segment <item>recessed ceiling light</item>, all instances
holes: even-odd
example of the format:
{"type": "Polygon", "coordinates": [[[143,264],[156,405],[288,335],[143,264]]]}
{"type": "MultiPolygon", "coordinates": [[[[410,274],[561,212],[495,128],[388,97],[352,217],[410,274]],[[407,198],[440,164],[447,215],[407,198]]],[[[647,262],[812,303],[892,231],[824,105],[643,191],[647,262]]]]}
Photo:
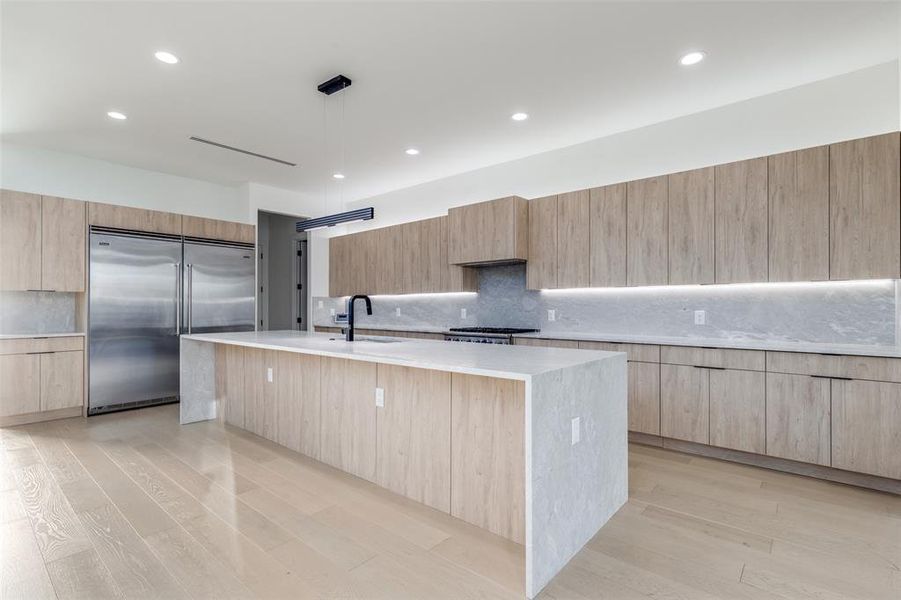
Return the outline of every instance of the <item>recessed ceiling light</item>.
{"type": "Polygon", "coordinates": [[[694,65],[700,62],[705,59],[706,53],[699,51],[692,51],[682,56],[679,61],[681,65],[685,66],[689,66],[694,65]]]}
{"type": "Polygon", "coordinates": [[[106,114],[111,118],[117,120],[123,120],[128,119],[126,115],[120,112],[116,111],[110,111],[106,114]]]}
{"type": "Polygon", "coordinates": [[[154,55],[158,60],[167,64],[175,64],[179,62],[179,58],[173,54],[169,52],[165,51],[157,51],[154,55]]]}
{"type": "Polygon", "coordinates": [[[413,156],[421,154],[420,153],[419,149],[413,148],[409,148],[405,150],[405,154],[413,156]]]}
{"type": "Polygon", "coordinates": [[[341,173],[335,173],[331,176],[335,179],[341,180],[345,178],[345,175],[341,173]]]}
{"type": "Polygon", "coordinates": [[[517,121],[522,121],[527,120],[530,116],[526,113],[522,112],[519,112],[515,113],[511,116],[512,120],[517,121]]]}

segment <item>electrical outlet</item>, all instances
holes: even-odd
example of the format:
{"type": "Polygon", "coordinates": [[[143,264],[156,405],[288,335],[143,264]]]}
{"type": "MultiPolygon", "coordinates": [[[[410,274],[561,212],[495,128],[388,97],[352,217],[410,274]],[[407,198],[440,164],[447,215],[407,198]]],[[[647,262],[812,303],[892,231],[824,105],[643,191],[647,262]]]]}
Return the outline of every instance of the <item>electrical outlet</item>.
{"type": "Polygon", "coordinates": [[[401,309],[400,307],[396,307],[395,313],[397,317],[401,316],[401,309]]]}
{"type": "Polygon", "coordinates": [[[460,311],[460,318],[462,319],[466,319],[467,317],[467,309],[465,308],[461,308],[460,311]]]}
{"type": "Polygon", "coordinates": [[[548,309],[547,312],[547,318],[549,322],[554,322],[556,319],[556,310],[554,309],[548,309]]]}
{"type": "Polygon", "coordinates": [[[330,316],[334,317],[336,313],[335,309],[333,308],[331,308],[330,311],[330,316]]]}
{"type": "Polygon", "coordinates": [[[377,387],[375,390],[375,403],[376,407],[384,407],[384,389],[377,387]]]}
{"type": "Polygon", "coordinates": [[[324,304],[323,300],[318,300],[317,303],[317,308],[320,309],[324,308],[324,304]]]}
{"type": "Polygon", "coordinates": [[[706,325],[706,310],[694,310],[694,325],[706,325]]]}
{"type": "Polygon", "coordinates": [[[269,367],[271,368],[267,368],[267,381],[270,383],[274,382],[273,381],[273,368],[269,367]]]}
{"type": "Polygon", "coordinates": [[[580,426],[580,417],[576,417],[571,419],[571,445],[574,445],[580,442],[581,435],[580,426]]]}

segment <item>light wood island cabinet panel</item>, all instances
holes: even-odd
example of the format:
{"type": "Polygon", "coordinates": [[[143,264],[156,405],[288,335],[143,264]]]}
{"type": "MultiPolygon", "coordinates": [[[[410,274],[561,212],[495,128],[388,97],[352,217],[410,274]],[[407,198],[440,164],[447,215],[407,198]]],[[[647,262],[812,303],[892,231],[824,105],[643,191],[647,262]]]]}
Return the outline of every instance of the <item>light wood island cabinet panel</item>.
{"type": "Polygon", "coordinates": [[[377,364],[352,360],[322,357],[321,362],[321,428],[320,461],[370,481],[376,481],[376,422],[375,389],[377,385],[377,364]]]}
{"type": "Polygon", "coordinates": [[[627,280],[627,267],[626,250],[627,246],[626,221],[627,208],[626,203],[626,193],[627,185],[623,183],[590,189],[589,240],[589,286],[596,287],[626,286],[627,280]]]}
{"type": "Polygon", "coordinates": [[[709,370],[709,444],[716,446],[760,454],[764,454],[766,445],[765,392],[765,373],[761,372],[727,369],[709,370]]]}
{"type": "Polygon", "coordinates": [[[708,444],[710,427],[709,421],[710,379],[708,369],[693,366],[660,364],[660,395],[661,415],[660,434],[666,437],[704,444],[708,444]]]}
{"type": "Polygon", "coordinates": [[[561,194],[557,196],[557,277],[556,288],[572,288],[587,287],[589,283],[589,268],[590,264],[589,243],[590,194],[589,189],[561,194]]]}
{"type": "Polygon", "coordinates": [[[832,380],[832,467],[901,480],[901,406],[901,384],[852,380],[832,380]]]}
{"type": "Polygon", "coordinates": [[[256,227],[250,224],[184,215],[182,219],[182,227],[183,235],[191,237],[255,244],[256,240],[256,227]]]}
{"type": "Polygon", "coordinates": [[[449,263],[454,264],[483,264],[526,261],[528,257],[528,202],[521,197],[512,196],[453,208],[448,211],[449,244],[448,249],[449,263]]]}
{"type": "Polygon", "coordinates": [[[0,355],[0,417],[4,417],[40,411],[40,355],[32,354],[0,355]]]}
{"type": "Polygon", "coordinates": [[[668,175],[668,259],[669,263],[668,276],[668,284],[703,284],[715,282],[714,263],[714,167],[709,167],[668,175]]]}
{"type": "Polygon", "coordinates": [[[451,478],[451,515],[519,543],[524,543],[525,527],[524,400],[525,382],[454,373],[452,377],[451,478]]]}
{"type": "Polygon", "coordinates": [[[668,259],[667,255],[668,235],[668,201],[667,176],[663,176],[628,182],[627,187],[627,286],[666,285],[668,280],[668,259]]]}
{"type": "Polygon", "coordinates": [[[831,402],[830,379],[810,376],[775,373],[766,373],[766,455],[826,466],[831,465],[831,402]]]}
{"type": "Polygon", "coordinates": [[[320,413],[321,394],[320,390],[321,364],[321,356],[287,352],[278,352],[276,373],[277,431],[276,441],[280,444],[315,459],[319,459],[321,418],[320,413]]]}
{"type": "Polygon", "coordinates": [[[272,350],[265,350],[250,348],[244,348],[244,410],[245,428],[255,434],[272,441],[277,441],[277,398],[275,381],[280,377],[277,366],[277,352],[272,350]],[[272,382],[268,377],[268,369],[272,369],[272,382]]]}
{"type": "Polygon", "coordinates": [[[106,227],[176,235],[182,235],[182,215],[173,213],[143,209],[117,205],[89,202],[87,208],[88,224],[106,227]]]}
{"type": "Polygon", "coordinates": [[[558,226],[557,195],[530,200],[528,204],[529,212],[529,257],[526,267],[526,289],[549,289],[557,287],[558,269],[558,226]]]}
{"type": "Polygon", "coordinates": [[[84,390],[84,351],[71,351],[40,354],[40,411],[46,411],[83,406],[84,390]]]}
{"type": "Polygon", "coordinates": [[[42,214],[42,203],[39,195],[0,189],[0,290],[41,290],[42,282],[41,256],[42,250],[42,229],[41,224],[42,214]]]}
{"type": "Polygon", "coordinates": [[[218,404],[221,410],[221,419],[228,424],[241,428],[245,428],[245,400],[244,377],[244,347],[217,343],[216,348],[216,387],[218,404]]]}
{"type": "Polygon", "coordinates": [[[901,193],[899,186],[901,151],[899,147],[898,132],[830,145],[830,161],[829,169],[830,207],[830,279],[898,278],[901,273],[901,193]]]}
{"type": "Polygon", "coordinates": [[[71,292],[85,292],[86,218],[86,210],[84,201],[42,196],[42,250],[41,257],[42,289],[71,292]]]}
{"type": "Polygon", "coordinates": [[[384,390],[384,406],[377,409],[377,484],[397,493],[445,512],[450,512],[451,444],[451,374],[447,372],[382,364],[378,364],[378,386],[384,390]]]}
{"type": "Polygon", "coordinates": [[[628,430],[654,435],[660,435],[660,364],[628,361],[628,430]]]}
{"type": "Polygon", "coordinates": [[[809,281],[829,279],[829,147],[824,146],[768,156],[768,204],[769,210],[768,243],[769,281],[809,281]]]}
{"type": "Polygon", "coordinates": [[[717,283],[761,282],[768,280],[767,220],[767,159],[765,157],[715,166],[715,270],[717,283]]]}

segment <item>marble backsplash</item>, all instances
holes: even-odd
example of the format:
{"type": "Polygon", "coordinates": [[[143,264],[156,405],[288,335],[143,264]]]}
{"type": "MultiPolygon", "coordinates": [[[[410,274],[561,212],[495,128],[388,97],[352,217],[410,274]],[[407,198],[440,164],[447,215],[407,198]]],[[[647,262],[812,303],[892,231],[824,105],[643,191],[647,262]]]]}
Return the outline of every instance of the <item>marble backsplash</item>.
{"type": "Polygon", "coordinates": [[[28,292],[2,291],[0,295],[0,334],[32,334],[55,333],[71,333],[76,331],[76,302],[74,293],[48,292],[28,292]]]}
{"type": "MultiPolygon", "coordinates": [[[[373,316],[366,315],[360,304],[357,320],[359,326],[410,328],[440,328],[481,325],[538,328],[544,333],[573,333],[757,341],[894,346],[898,337],[897,307],[901,288],[899,280],[685,286],[535,291],[525,289],[525,265],[481,268],[479,293],[373,296],[373,316]],[[696,310],[705,310],[706,324],[695,325],[696,310]],[[548,310],[555,310],[555,321],[548,320],[548,310]],[[465,307],[466,317],[460,315],[465,307]]],[[[313,321],[316,325],[333,325],[330,309],[344,312],[344,298],[314,298],[313,321]]]]}

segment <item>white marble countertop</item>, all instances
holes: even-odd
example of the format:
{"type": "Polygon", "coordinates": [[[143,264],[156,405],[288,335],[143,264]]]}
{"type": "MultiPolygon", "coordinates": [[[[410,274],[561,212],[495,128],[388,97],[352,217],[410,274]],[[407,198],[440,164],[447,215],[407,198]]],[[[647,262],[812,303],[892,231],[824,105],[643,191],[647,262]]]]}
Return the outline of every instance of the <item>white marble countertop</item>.
{"type": "Polygon", "coordinates": [[[85,332],[70,332],[68,333],[31,333],[9,334],[0,334],[0,339],[28,339],[45,338],[68,337],[85,337],[85,332]]]}
{"type": "Polygon", "coordinates": [[[621,353],[553,348],[463,343],[446,343],[442,341],[362,336],[353,342],[347,342],[341,337],[329,334],[292,331],[262,331],[226,333],[182,335],[182,339],[237,345],[256,348],[312,354],[340,358],[520,380],[528,380],[534,375],[613,357],[621,353]],[[389,339],[394,341],[372,341],[389,339]]]}
{"type": "Polygon", "coordinates": [[[885,357],[901,357],[901,347],[889,347],[866,345],[836,344],[757,340],[730,340],[719,338],[693,338],[654,336],[621,335],[557,332],[540,332],[536,333],[514,335],[517,338],[528,338],[627,343],[678,346],[723,348],[788,352],[855,355],[885,357]]]}

